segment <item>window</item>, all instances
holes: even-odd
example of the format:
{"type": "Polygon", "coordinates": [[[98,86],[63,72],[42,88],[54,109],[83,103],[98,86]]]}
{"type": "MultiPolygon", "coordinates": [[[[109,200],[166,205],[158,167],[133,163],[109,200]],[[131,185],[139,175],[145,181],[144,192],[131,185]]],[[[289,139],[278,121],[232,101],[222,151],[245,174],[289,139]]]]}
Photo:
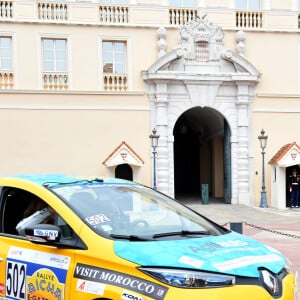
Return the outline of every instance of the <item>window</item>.
{"type": "Polygon", "coordinates": [[[103,59],[103,72],[106,73],[121,74],[125,74],[126,72],[126,43],[124,42],[108,41],[104,41],[102,45],[103,59]]]}
{"type": "Polygon", "coordinates": [[[260,0],[236,0],[236,8],[239,9],[255,10],[259,10],[260,8],[260,0]]]}
{"type": "Polygon", "coordinates": [[[120,5],[126,5],[128,1],[126,0],[100,0],[100,2],[99,0],[100,4],[105,5],[113,5],[111,4],[120,5]]]}
{"type": "Polygon", "coordinates": [[[11,70],[12,68],[12,39],[9,37],[0,37],[0,70],[11,70]]]}
{"type": "Polygon", "coordinates": [[[170,0],[170,6],[175,7],[195,7],[195,1],[193,0],[170,0]]]}
{"type": "Polygon", "coordinates": [[[65,72],[67,71],[66,54],[66,40],[64,39],[43,39],[43,54],[44,72],[65,72]]]}

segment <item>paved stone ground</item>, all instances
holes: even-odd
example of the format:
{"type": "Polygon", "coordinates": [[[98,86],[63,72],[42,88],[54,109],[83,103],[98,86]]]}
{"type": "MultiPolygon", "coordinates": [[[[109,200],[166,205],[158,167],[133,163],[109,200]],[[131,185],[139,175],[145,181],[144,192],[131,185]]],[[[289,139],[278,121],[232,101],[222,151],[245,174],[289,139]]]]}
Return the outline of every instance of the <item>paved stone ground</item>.
{"type": "Polygon", "coordinates": [[[300,208],[288,209],[283,211],[272,208],[251,207],[243,205],[233,205],[225,204],[215,201],[206,205],[203,205],[200,200],[190,199],[186,199],[181,201],[203,215],[211,219],[215,222],[228,228],[241,229],[242,233],[266,244],[281,252],[289,258],[292,263],[293,270],[300,275],[300,208]]]}

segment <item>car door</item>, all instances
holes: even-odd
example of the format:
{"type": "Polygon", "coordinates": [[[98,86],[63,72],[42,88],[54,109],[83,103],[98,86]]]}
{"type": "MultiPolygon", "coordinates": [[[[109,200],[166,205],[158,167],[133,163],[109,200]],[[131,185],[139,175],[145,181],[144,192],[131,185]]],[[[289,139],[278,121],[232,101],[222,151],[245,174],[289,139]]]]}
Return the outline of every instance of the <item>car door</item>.
{"type": "Polygon", "coordinates": [[[30,196],[37,197],[34,194],[22,189],[18,189],[10,187],[1,187],[0,210],[0,298],[5,297],[9,299],[71,299],[70,283],[73,277],[75,252],[74,247],[70,246],[73,238],[78,238],[66,224],[61,216],[57,212],[55,220],[59,225],[64,226],[62,239],[66,238],[66,247],[55,247],[50,244],[29,241],[26,237],[18,235],[16,228],[17,223],[22,219],[22,215],[29,203],[30,196]]]}

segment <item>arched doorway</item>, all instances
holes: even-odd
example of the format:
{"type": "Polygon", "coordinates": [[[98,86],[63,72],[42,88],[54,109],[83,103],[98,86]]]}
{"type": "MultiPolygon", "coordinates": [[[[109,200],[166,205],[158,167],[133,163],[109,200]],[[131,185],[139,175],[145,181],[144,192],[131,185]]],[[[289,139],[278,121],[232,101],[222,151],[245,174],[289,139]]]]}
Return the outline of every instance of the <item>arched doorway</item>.
{"type": "Polygon", "coordinates": [[[133,179],[133,175],[132,168],[127,164],[121,164],[117,166],[116,165],[115,172],[115,177],[118,178],[132,181],[133,179]]]}
{"type": "Polygon", "coordinates": [[[224,116],[214,109],[206,107],[195,107],[186,111],[180,116],[175,124],[173,132],[174,138],[174,173],[175,197],[185,199],[191,197],[200,198],[201,184],[208,184],[210,198],[229,203],[231,198],[231,168],[230,159],[231,155],[230,142],[230,131],[224,116]]]}

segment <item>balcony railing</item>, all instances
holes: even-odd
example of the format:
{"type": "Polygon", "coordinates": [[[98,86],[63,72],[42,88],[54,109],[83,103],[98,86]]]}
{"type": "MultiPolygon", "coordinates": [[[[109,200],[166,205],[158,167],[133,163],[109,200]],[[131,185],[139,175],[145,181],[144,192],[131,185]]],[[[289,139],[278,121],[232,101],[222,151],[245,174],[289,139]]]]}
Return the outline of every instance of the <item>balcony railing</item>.
{"type": "Polygon", "coordinates": [[[0,1],[0,15],[1,19],[3,18],[8,19],[13,17],[13,5],[12,1],[0,1]]]}
{"type": "Polygon", "coordinates": [[[128,22],[128,7],[120,6],[100,6],[99,9],[99,13],[100,23],[106,23],[127,24],[128,22]]]}
{"type": "Polygon", "coordinates": [[[183,25],[192,20],[195,20],[197,15],[197,10],[191,9],[172,8],[170,9],[169,10],[169,21],[171,25],[183,25]]]}
{"type": "Polygon", "coordinates": [[[67,19],[68,13],[68,9],[67,4],[61,3],[49,2],[39,2],[38,5],[38,16],[40,20],[51,21],[66,21],[67,19]]]}
{"type": "Polygon", "coordinates": [[[237,11],[236,14],[236,25],[237,27],[246,28],[253,28],[257,29],[258,28],[262,28],[263,24],[263,16],[262,12],[256,11],[237,11]]]}
{"type": "Polygon", "coordinates": [[[0,71],[0,89],[12,89],[14,86],[14,74],[12,72],[8,72],[0,71]]]}
{"type": "Polygon", "coordinates": [[[127,90],[128,86],[127,85],[127,75],[109,74],[104,74],[103,78],[104,88],[107,91],[123,91],[127,90]]]}
{"type": "Polygon", "coordinates": [[[42,76],[43,83],[43,87],[46,89],[53,90],[64,90],[68,89],[68,74],[66,73],[43,73],[42,76]]]}

